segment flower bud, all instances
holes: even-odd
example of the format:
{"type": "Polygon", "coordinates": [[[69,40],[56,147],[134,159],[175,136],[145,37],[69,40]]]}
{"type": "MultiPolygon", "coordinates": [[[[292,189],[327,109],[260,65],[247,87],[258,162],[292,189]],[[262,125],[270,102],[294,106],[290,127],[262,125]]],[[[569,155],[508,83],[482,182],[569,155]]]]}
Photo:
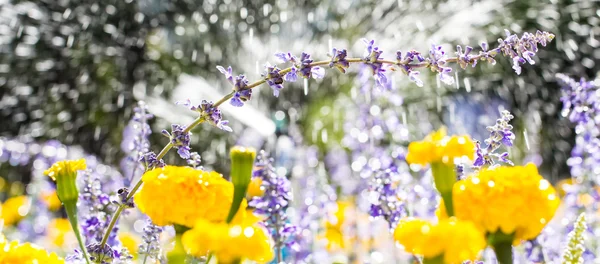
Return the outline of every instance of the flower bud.
{"type": "Polygon", "coordinates": [[[57,194],[60,201],[64,203],[68,201],[77,201],[78,197],[78,190],[76,184],[77,171],[86,169],[86,164],[84,159],[80,159],[78,160],[69,160],[61,161],[57,162],[44,172],[44,174],[52,178],[56,182],[57,186],[57,194]]]}
{"type": "Polygon", "coordinates": [[[245,196],[249,185],[251,181],[252,174],[254,163],[256,156],[256,150],[252,148],[248,148],[237,146],[232,148],[230,152],[231,162],[231,180],[234,186],[234,197],[227,219],[227,223],[232,220],[239,208],[241,203],[245,196]]]}

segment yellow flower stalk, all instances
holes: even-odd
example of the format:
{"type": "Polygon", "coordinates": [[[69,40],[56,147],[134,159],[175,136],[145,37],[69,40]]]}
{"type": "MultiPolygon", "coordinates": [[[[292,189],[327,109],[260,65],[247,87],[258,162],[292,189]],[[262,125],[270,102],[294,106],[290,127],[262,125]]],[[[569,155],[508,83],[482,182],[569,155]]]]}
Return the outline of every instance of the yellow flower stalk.
{"type": "Polygon", "coordinates": [[[27,215],[30,209],[30,199],[26,196],[22,195],[7,199],[4,203],[0,205],[0,217],[3,221],[3,225],[8,226],[13,225],[17,223],[27,215]]]}
{"type": "Polygon", "coordinates": [[[249,215],[249,216],[239,220],[234,220],[231,224],[223,223],[215,223],[204,220],[199,220],[194,228],[184,233],[182,239],[183,247],[187,253],[197,257],[207,256],[209,251],[218,259],[218,263],[224,264],[231,263],[237,263],[242,260],[246,259],[260,263],[267,263],[274,258],[273,246],[273,242],[267,230],[262,226],[257,223],[258,219],[249,215]]]}
{"type": "Polygon", "coordinates": [[[489,169],[484,169],[456,183],[453,191],[454,211],[457,218],[473,222],[479,229],[483,230],[499,256],[500,263],[512,263],[511,252],[511,245],[535,238],[553,217],[560,203],[557,193],[550,183],[540,176],[535,165],[527,164],[526,166],[500,167],[489,169]]]}
{"type": "Polygon", "coordinates": [[[17,241],[8,242],[2,234],[0,234],[0,263],[5,264],[31,264],[35,263],[54,264],[62,264],[66,262],[54,253],[49,253],[42,248],[36,245],[28,243],[19,244],[17,241]]]}
{"type": "Polygon", "coordinates": [[[78,171],[87,169],[85,159],[80,159],[78,160],[67,160],[56,162],[48,169],[43,173],[55,181],[57,186],[56,190],[58,198],[64,205],[67,215],[86,261],[89,263],[89,259],[79,230],[77,214],[77,202],[79,193],[76,184],[76,180],[78,171]]]}
{"type": "Polygon", "coordinates": [[[400,221],[397,226],[394,232],[394,239],[404,246],[405,250],[413,254],[424,256],[423,264],[441,263],[450,264],[460,264],[467,260],[477,260],[481,251],[486,247],[486,242],[483,234],[473,223],[453,218],[441,220],[438,224],[433,224],[424,220],[412,218],[407,218],[400,221]]]}
{"type": "Polygon", "coordinates": [[[471,160],[475,153],[475,143],[467,136],[447,136],[446,129],[442,127],[438,130],[428,135],[421,141],[415,142],[411,142],[408,147],[408,152],[406,156],[406,161],[410,164],[416,164],[424,166],[430,163],[436,188],[441,195],[445,203],[446,210],[450,216],[454,215],[452,196],[453,186],[456,181],[455,161],[467,159],[471,160]]]}
{"type": "Polygon", "coordinates": [[[207,172],[189,167],[171,166],[166,166],[161,168],[156,168],[145,173],[142,177],[144,183],[134,197],[134,202],[142,212],[148,215],[156,225],[162,226],[176,224],[192,228],[196,222],[201,219],[216,222],[224,221],[228,214],[233,198],[234,187],[232,183],[226,180],[218,172],[207,172]]]}

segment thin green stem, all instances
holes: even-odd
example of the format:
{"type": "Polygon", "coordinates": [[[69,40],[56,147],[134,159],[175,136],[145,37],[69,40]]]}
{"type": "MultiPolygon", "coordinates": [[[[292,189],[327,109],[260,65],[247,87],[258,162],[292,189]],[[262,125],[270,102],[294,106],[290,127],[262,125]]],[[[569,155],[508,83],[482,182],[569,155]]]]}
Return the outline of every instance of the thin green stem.
{"type": "Polygon", "coordinates": [[[100,244],[100,248],[103,248],[104,246],[107,242],[111,232],[115,225],[122,211],[124,210],[125,206],[121,205],[120,204],[112,218],[106,231],[100,244]]]}
{"type": "Polygon", "coordinates": [[[79,228],[76,210],[76,201],[71,201],[73,202],[68,202],[64,203],[65,210],[69,219],[69,221],[71,225],[77,240],[80,248],[85,259],[87,264],[91,263],[82,237],[79,228]]]}

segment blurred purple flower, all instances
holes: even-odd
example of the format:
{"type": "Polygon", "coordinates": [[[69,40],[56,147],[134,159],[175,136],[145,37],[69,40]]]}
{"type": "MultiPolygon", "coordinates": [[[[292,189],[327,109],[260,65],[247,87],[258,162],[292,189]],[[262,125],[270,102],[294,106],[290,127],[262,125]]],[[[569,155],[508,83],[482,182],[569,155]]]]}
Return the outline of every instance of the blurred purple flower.
{"type": "Polygon", "coordinates": [[[295,243],[292,238],[295,234],[296,228],[287,224],[287,215],[286,211],[292,198],[291,184],[285,175],[278,175],[272,165],[272,159],[263,150],[259,154],[255,163],[255,169],[253,173],[253,177],[259,178],[263,181],[261,188],[265,188],[263,196],[255,197],[249,202],[249,206],[254,207],[254,213],[261,215],[266,216],[264,223],[271,233],[275,243],[275,248],[280,249],[286,246],[290,246],[295,243]]]}

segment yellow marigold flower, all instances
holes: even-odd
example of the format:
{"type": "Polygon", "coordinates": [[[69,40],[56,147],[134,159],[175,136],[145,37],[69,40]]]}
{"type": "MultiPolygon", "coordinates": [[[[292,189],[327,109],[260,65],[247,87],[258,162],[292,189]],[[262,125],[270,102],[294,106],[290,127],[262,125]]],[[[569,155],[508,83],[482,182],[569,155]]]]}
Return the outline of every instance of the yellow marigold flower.
{"type": "Polygon", "coordinates": [[[247,194],[248,197],[259,197],[263,195],[264,194],[264,190],[261,189],[262,181],[262,179],[258,177],[253,177],[248,187],[247,194]]]}
{"type": "Polygon", "coordinates": [[[35,264],[40,263],[49,264],[60,264],[65,263],[63,259],[59,257],[54,253],[49,253],[42,248],[36,245],[28,243],[20,244],[16,241],[10,242],[6,241],[3,235],[0,234],[0,263],[5,264],[35,264]]]}
{"type": "Polygon", "coordinates": [[[68,160],[60,161],[55,163],[48,169],[44,171],[44,174],[50,177],[55,181],[59,178],[68,176],[68,174],[73,174],[80,170],[84,170],[87,168],[86,164],[85,159],[81,159],[77,160],[68,160]]]}
{"type": "Polygon", "coordinates": [[[503,166],[491,169],[484,169],[478,173],[456,183],[453,190],[454,209],[455,215],[461,219],[471,221],[488,234],[493,234],[499,231],[507,235],[514,234],[514,243],[535,238],[554,215],[560,203],[555,190],[548,181],[540,176],[535,165],[528,164],[524,166],[506,167],[503,166]]]}
{"type": "Polygon", "coordinates": [[[70,160],[60,161],[55,163],[48,169],[43,173],[52,178],[56,182],[57,186],[57,194],[62,203],[68,203],[66,202],[74,203],[78,198],[78,192],[76,184],[77,171],[87,169],[85,159],[81,159],[77,160],[70,160]]]}
{"type": "Polygon", "coordinates": [[[0,207],[0,218],[4,221],[4,225],[8,226],[16,223],[20,221],[23,217],[27,215],[30,209],[30,199],[26,196],[17,196],[7,199],[0,207]]]}
{"type": "Polygon", "coordinates": [[[459,220],[453,217],[449,219],[442,220],[436,225],[420,219],[408,218],[400,221],[394,232],[394,239],[398,242],[403,245],[406,251],[414,254],[421,255],[425,258],[430,259],[441,257],[443,256],[444,263],[449,264],[462,263],[467,260],[474,260],[478,259],[479,254],[486,246],[486,242],[483,235],[473,223],[459,220]]]}
{"type": "Polygon", "coordinates": [[[61,218],[57,218],[52,220],[48,225],[47,230],[47,236],[54,245],[61,248],[66,247],[65,242],[71,241],[75,241],[75,235],[73,231],[70,223],[68,219],[61,218]]]}
{"type": "Polygon", "coordinates": [[[267,230],[256,223],[256,218],[249,217],[240,221],[235,221],[229,224],[225,223],[214,223],[202,219],[197,222],[194,228],[184,233],[182,237],[183,246],[187,253],[197,257],[205,256],[209,251],[214,253],[220,263],[230,263],[240,259],[247,259],[261,263],[266,263],[273,259],[274,255],[273,248],[273,242],[267,230]]]}
{"type": "Polygon", "coordinates": [[[475,143],[467,136],[447,136],[445,128],[441,128],[425,137],[424,140],[410,143],[408,147],[408,153],[406,157],[406,161],[411,164],[416,164],[425,165],[435,162],[439,162],[453,164],[455,159],[466,158],[472,159],[475,151],[475,143]]]}
{"type": "Polygon", "coordinates": [[[53,191],[45,192],[41,194],[41,200],[47,205],[49,210],[54,211],[59,210],[62,204],[57,195],[55,190],[53,191]]]}
{"type": "Polygon", "coordinates": [[[132,255],[133,259],[136,259],[138,254],[138,245],[140,245],[140,238],[135,235],[131,233],[127,232],[119,232],[118,237],[119,240],[122,244],[129,252],[132,255]]]}
{"type": "MultiPolygon", "coordinates": [[[[134,200],[140,210],[151,218],[154,223],[161,226],[175,224],[191,227],[200,219],[205,219],[209,221],[224,221],[228,214],[233,198],[233,184],[226,180],[218,172],[208,172],[188,167],[166,166],[146,172],[142,177],[144,184],[134,196],[134,200]]],[[[237,212],[244,213],[244,209],[237,212]]]]}

